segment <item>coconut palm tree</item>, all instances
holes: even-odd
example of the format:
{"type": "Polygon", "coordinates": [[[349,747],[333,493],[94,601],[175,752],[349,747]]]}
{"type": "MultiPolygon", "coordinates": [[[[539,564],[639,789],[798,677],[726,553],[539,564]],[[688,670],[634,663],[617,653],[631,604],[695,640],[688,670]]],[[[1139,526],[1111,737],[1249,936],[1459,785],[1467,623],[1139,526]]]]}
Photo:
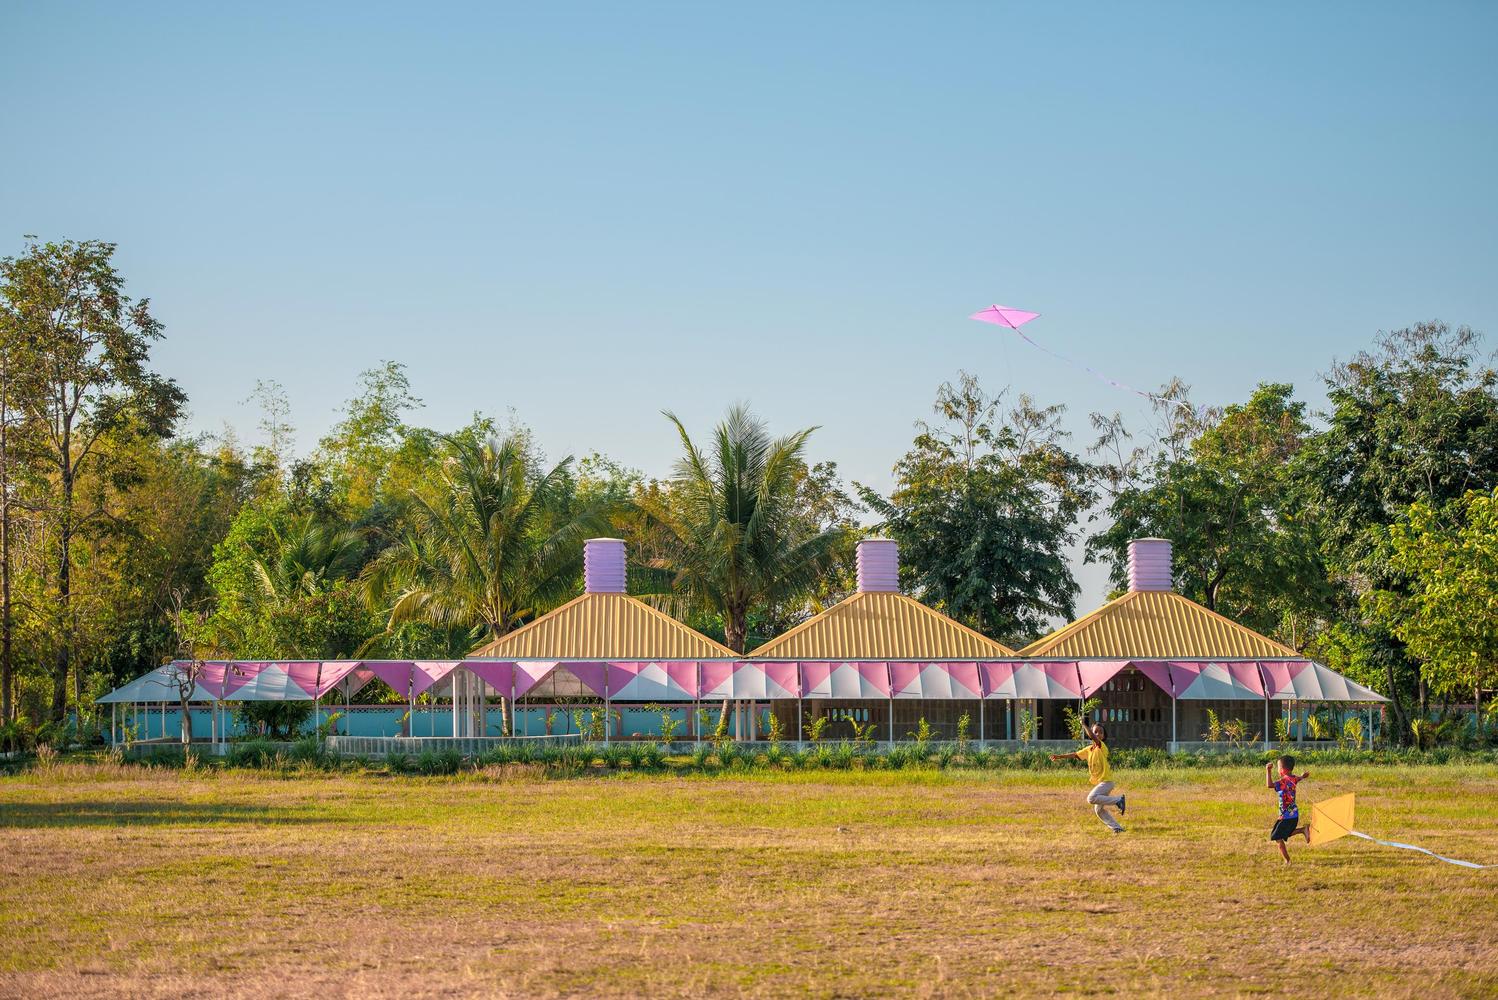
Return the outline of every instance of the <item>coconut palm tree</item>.
{"type": "Polygon", "coordinates": [[[745,652],[750,611],[799,598],[814,589],[821,577],[832,569],[847,533],[844,527],[821,528],[798,505],[797,486],[806,469],[802,453],[814,427],[774,440],[763,423],[741,405],[733,407],[714,432],[709,451],[699,450],[676,415],[665,412],[679,433],[684,450],[668,490],[643,492],[635,502],[666,541],[658,564],[669,573],[673,590],[698,606],[722,616],[726,646],[737,652],[745,652]]]}
{"type": "Polygon", "coordinates": [[[264,599],[278,604],[321,593],[332,583],[358,572],[363,556],[365,542],[358,532],[319,521],[312,514],[296,518],[284,531],[272,530],[274,551],[270,559],[255,560],[253,568],[264,599]]]}
{"type": "Polygon", "coordinates": [[[573,594],[582,569],[582,540],[608,528],[608,510],[601,504],[574,510],[569,457],[543,474],[533,468],[525,437],[519,433],[481,443],[468,438],[444,437],[445,455],[435,480],[410,493],[405,527],[397,541],[370,564],[364,575],[367,597],[377,606],[388,609],[390,629],[412,621],[423,621],[444,629],[469,629],[475,638],[495,639],[537,614],[560,604],[573,594]]]}

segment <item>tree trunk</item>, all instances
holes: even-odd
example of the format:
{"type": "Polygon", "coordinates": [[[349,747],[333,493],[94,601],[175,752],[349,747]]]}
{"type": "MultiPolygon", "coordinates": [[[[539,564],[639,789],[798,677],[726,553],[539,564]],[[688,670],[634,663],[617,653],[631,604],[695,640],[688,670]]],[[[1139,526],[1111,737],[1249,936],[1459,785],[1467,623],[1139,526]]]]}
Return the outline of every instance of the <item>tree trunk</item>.
{"type": "Polygon", "coordinates": [[[1408,715],[1400,699],[1400,694],[1396,681],[1393,661],[1386,663],[1386,677],[1391,699],[1389,705],[1393,718],[1394,730],[1399,745],[1408,745],[1409,740],[1410,728],[1408,715]]]}
{"type": "Polygon", "coordinates": [[[189,707],[189,702],[187,698],[183,698],[180,702],[181,741],[184,746],[189,745],[192,741],[192,722],[189,707]]]}
{"type": "Polygon", "coordinates": [[[53,721],[61,721],[65,718],[67,695],[67,682],[71,659],[72,631],[71,608],[71,521],[73,486],[71,467],[66,462],[61,466],[62,490],[62,504],[59,528],[58,583],[59,643],[56,656],[51,713],[53,721]]]}

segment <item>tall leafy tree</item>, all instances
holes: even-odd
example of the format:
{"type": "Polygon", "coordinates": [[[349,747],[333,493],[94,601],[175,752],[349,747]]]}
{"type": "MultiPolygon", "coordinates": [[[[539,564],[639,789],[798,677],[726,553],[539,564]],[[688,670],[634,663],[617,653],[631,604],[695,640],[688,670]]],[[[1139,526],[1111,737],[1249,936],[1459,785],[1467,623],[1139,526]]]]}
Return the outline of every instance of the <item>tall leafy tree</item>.
{"type": "Polygon", "coordinates": [[[1395,563],[1386,532],[1418,502],[1440,512],[1472,491],[1489,491],[1498,486],[1498,375],[1478,354],[1479,339],[1473,331],[1433,321],[1383,335],[1375,348],[1333,368],[1326,378],[1330,406],[1327,428],[1307,441],[1295,464],[1297,487],[1314,522],[1337,598],[1329,624],[1314,648],[1334,667],[1364,682],[1376,684],[1394,700],[1391,708],[1399,731],[1406,734],[1411,699],[1425,702],[1416,659],[1386,621],[1370,613],[1366,600],[1370,593],[1409,594],[1411,581],[1395,563]]]}
{"type": "Polygon", "coordinates": [[[1089,540],[1089,557],[1108,559],[1116,585],[1125,582],[1127,541],[1137,537],[1158,536],[1172,539],[1177,588],[1206,606],[1303,646],[1309,616],[1325,607],[1325,575],[1314,536],[1293,493],[1291,464],[1310,432],[1304,404],[1294,399],[1291,385],[1261,384],[1246,402],[1217,411],[1196,410],[1187,403],[1184,385],[1168,385],[1156,407],[1161,419],[1153,447],[1126,447],[1127,436],[1117,418],[1093,420],[1104,432],[1097,449],[1111,456],[1104,470],[1111,498],[1107,511],[1110,524],[1089,540]]]}
{"type": "Polygon", "coordinates": [[[903,583],[923,602],[988,635],[1017,644],[1045,631],[1052,617],[1072,617],[1078,590],[1065,550],[1075,541],[1077,517],[1094,501],[1093,469],[1065,446],[1066,434],[1059,428],[1062,406],[1042,407],[1023,394],[1006,409],[1004,397],[987,394],[973,375],[963,372],[957,382],[941,385],[933,408],[940,420],[936,424],[921,423],[912,448],[895,464],[896,487],[888,499],[860,485],[863,500],[884,519],[883,529],[901,545],[903,583]]]}
{"type": "Polygon", "coordinates": [[[60,720],[66,709],[66,683],[73,660],[76,623],[73,606],[74,536],[90,528],[97,512],[80,508],[76,492],[80,476],[102,457],[101,439],[111,434],[163,437],[170,434],[185,397],[176,384],[148,368],[150,345],[163,334],[145,299],[133,302],[124,292],[124,282],[113,265],[114,245],[95,241],[44,243],[28,242],[24,254],[0,260],[0,289],[31,361],[19,375],[28,416],[39,425],[44,458],[55,484],[50,512],[56,531],[55,617],[59,637],[54,665],[51,714],[60,720]]]}
{"type": "Polygon", "coordinates": [[[14,717],[13,690],[14,683],[15,623],[14,597],[15,541],[19,487],[27,472],[27,435],[26,409],[19,395],[24,384],[19,374],[30,362],[17,316],[6,300],[0,300],[0,722],[10,722],[14,717]]]}
{"type": "Polygon", "coordinates": [[[805,516],[802,489],[807,470],[803,452],[813,428],[772,439],[765,424],[743,406],[734,406],[715,430],[708,448],[700,450],[675,414],[664,414],[677,430],[683,450],[673,477],[663,488],[639,492],[635,501],[657,537],[654,565],[668,576],[671,588],[691,605],[721,616],[725,645],[737,652],[746,652],[751,614],[813,593],[846,544],[849,530],[841,524],[824,526],[805,516]]]}
{"type": "Polygon", "coordinates": [[[1443,695],[1475,694],[1480,699],[1482,689],[1498,686],[1498,524],[1498,492],[1472,493],[1440,510],[1425,502],[1414,503],[1405,517],[1388,530],[1391,568],[1402,574],[1408,586],[1396,591],[1372,591],[1363,603],[1372,616],[1384,624],[1421,663],[1421,674],[1433,692],[1443,695]]]}
{"type": "Polygon", "coordinates": [[[421,620],[444,630],[467,630],[468,638],[498,638],[536,615],[557,606],[575,594],[582,571],[582,541],[608,529],[607,504],[575,505],[570,457],[544,472],[537,468],[526,435],[518,432],[483,443],[458,435],[445,438],[445,455],[431,480],[411,492],[400,536],[370,564],[364,578],[370,601],[387,610],[390,629],[421,620]]]}

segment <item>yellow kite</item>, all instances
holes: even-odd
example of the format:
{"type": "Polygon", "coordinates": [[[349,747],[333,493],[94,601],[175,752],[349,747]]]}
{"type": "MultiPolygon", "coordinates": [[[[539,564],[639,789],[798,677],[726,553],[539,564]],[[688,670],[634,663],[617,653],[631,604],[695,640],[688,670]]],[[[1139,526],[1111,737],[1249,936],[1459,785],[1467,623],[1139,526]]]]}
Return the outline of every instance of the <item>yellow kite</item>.
{"type": "Polygon", "coordinates": [[[1314,845],[1321,845],[1353,833],[1355,805],[1355,795],[1351,793],[1312,804],[1311,811],[1309,844],[1314,845]]]}

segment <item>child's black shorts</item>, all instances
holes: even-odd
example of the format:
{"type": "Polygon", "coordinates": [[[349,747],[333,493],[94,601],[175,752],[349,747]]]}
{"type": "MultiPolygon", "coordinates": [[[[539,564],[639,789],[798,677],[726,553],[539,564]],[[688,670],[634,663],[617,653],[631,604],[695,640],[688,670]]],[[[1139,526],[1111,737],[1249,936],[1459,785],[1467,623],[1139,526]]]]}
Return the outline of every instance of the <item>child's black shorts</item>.
{"type": "Polygon", "coordinates": [[[1273,825],[1269,840],[1274,841],[1288,840],[1295,832],[1299,824],[1299,819],[1298,818],[1281,818],[1273,825]]]}

